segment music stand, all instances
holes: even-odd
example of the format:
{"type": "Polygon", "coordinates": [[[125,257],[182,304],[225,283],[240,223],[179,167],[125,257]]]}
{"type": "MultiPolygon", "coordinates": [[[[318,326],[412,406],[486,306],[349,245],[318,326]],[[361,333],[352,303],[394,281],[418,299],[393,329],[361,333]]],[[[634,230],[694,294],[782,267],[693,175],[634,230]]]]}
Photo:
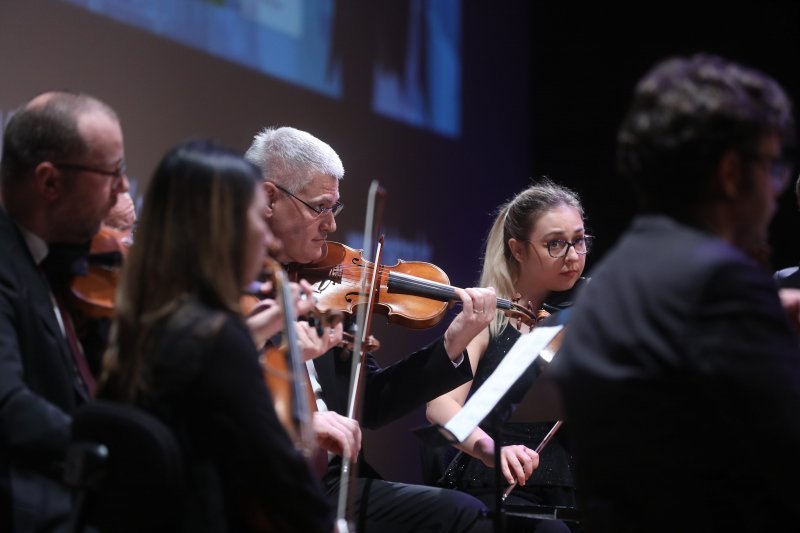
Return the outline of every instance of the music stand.
{"type": "MultiPolygon", "coordinates": [[[[538,374],[532,385],[517,405],[509,418],[508,422],[526,423],[547,422],[554,422],[556,432],[560,427],[561,423],[565,418],[563,402],[554,379],[548,373],[548,368],[560,348],[560,341],[552,353],[545,357],[537,357],[532,364],[537,366],[538,374]]],[[[573,521],[579,521],[579,513],[572,507],[540,506],[536,512],[532,512],[525,506],[504,504],[505,498],[513,487],[513,485],[506,488],[500,497],[500,501],[506,513],[510,516],[515,516],[542,519],[551,519],[573,521]]],[[[566,324],[569,309],[558,314],[562,315],[550,323],[566,324]]],[[[553,436],[549,434],[540,445],[539,453],[553,436]]]]}
{"type": "MultiPolygon", "coordinates": [[[[530,333],[522,336],[509,351],[495,370],[477,391],[472,395],[459,412],[443,425],[436,424],[413,430],[425,443],[434,446],[463,442],[472,432],[491,412],[508,391],[536,360],[541,357],[548,362],[560,345],[563,334],[563,325],[550,326],[539,326],[530,333]]],[[[532,399],[538,398],[538,392],[532,399]]],[[[537,391],[537,387],[530,388],[537,391]]]]}
{"type": "Polygon", "coordinates": [[[539,374],[515,408],[508,421],[529,423],[538,422],[546,422],[564,420],[564,410],[562,401],[555,382],[547,371],[550,363],[560,347],[562,336],[553,340],[559,342],[549,359],[539,356],[531,363],[537,367],[539,374]]]}

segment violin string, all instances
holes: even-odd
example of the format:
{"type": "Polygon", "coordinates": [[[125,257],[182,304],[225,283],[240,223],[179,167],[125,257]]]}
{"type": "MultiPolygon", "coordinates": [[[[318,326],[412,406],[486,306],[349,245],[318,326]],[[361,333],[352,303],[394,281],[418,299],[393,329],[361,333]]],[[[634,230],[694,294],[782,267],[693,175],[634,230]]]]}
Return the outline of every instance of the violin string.
{"type": "MultiPolygon", "coordinates": [[[[452,287],[409,275],[402,274],[403,284],[408,287],[414,287],[418,289],[427,289],[452,290],[452,287]]],[[[348,275],[343,272],[341,276],[341,280],[340,284],[349,287],[357,287],[361,281],[360,277],[348,275]]],[[[389,289],[387,276],[381,276],[380,281],[379,290],[387,290],[389,289]]],[[[448,300],[441,299],[446,302],[453,297],[448,293],[442,293],[448,300]]],[[[422,299],[426,296],[416,295],[422,299]]]]}
{"type": "MultiPolygon", "coordinates": [[[[341,284],[347,286],[353,286],[355,287],[359,285],[361,281],[360,276],[353,276],[347,275],[343,273],[341,277],[341,284]]],[[[382,283],[380,285],[380,289],[388,288],[386,284],[382,283]]],[[[381,281],[384,279],[381,277],[381,281]]]]}
{"type": "MultiPolygon", "coordinates": [[[[452,298],[454,295],[453,287],[421,278],[400,273],[399,275],[403,281],[404,285],[411,286],[415,286],[421,288],[428,288],[441,289],[447,293],[452,298]],[[450,295],[450,291],[452,291],[453,295],[450,295]]],[[[511,302],[506,299],[497,297],[496,306],[499,309],[507,310],[512,308],[511,302]]]]}
{"type": "MultiPolygon", "coordinates": [[[[408,274],[402,273],[394,273],[397,277],[405,286],[423,289],[439,289],[451,299],[454,295],[453,287],[445,284],[429,280],[408,274]],[[452,295],[449,291],[453,291],[452,295]]],[[[360,282],[362,268],[366,268],[360,264],[341,268],[341,284],[349,286],[357,286],[360,282]]],[[[515,307],[510,300],[498,297],[496,303],[497,308],[503,310],[509,310],[515,307]]],[[[385,276],[381,275],[380,290],[388,289],[388,275],[384,283],[385,276]]],[[[373,266],[366,266],[371,270],[373,266]]],[[[456,301],[457,305],[462,302],[456,301]]]]}
{"type": "MultiPolygon", "coordinates": [[[[393,273],[389,272],[389,275],[393,274],[402,279],[404,284],[420,288],[433,289],[439,289],[447,292],[449,297],[452,287],[442,283],[436,282],[408,274],[402,273],[393,273]]],[[[356,265],[342,268],[341,273],[342,282],[349,281],[356,277],[360,280],[361,270],[366,267],[356,265]],[[357,276],[350,276],[351,273],[357,274],[357,276]]],[[[383,282],[384,276],[381,276],[381,289],[388,288],[383,282]]],[[[368,266],[367,268],[371,270],[373,266],[368,266]]],[[[388,280],[385,282],[388,284],[388,280]]]]}
{"type": "MultiPolygon", "coordinates": [[[[398,277],[402,279],[403,283],[408,286],[420,288],[427,288],[442,289],[446,291],[452,290],[451,286],[403,273],[395,273],[398,277]]],[[[342,283],[356,285],[356,281],[355,276],[349,276],[350,273],[359,273],[358,280],[360,282],[360,273],[363,266],[351,266],[342,269],[342,283]]],[[[510,300],[498,297],[496,304],[497,308],[507,310],[513,307],[510,300]]],[[[381,276],[382,282],[380,286],[381,289],[388,288],[388,280],[385,285],[381,276]]],[[[371,269],[373,267],[366,267],[371,269]]]]}

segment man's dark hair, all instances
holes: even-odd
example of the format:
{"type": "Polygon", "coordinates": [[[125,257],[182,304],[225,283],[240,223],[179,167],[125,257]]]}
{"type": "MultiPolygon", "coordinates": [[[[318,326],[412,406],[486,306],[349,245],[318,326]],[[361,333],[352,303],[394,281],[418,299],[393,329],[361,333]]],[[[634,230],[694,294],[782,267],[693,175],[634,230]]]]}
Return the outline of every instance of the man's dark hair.
{"type": "Polygon", "coordinates": [[[714,193],[709,186],[709,178],[725,151],[734,150],[746,155],[754,153],[757,144],[764,135],[775,133],[780,137],[785,148],[793,147],[795,134],[790,100],[776,81],[760,72],[712,55],[698,54],[688,58],[670,58],[658,64],[637,84],[632,103],[618,133],[618,163],[620,172],[632,180],[645,210],[677,214],[709,200],[714,193]]]}

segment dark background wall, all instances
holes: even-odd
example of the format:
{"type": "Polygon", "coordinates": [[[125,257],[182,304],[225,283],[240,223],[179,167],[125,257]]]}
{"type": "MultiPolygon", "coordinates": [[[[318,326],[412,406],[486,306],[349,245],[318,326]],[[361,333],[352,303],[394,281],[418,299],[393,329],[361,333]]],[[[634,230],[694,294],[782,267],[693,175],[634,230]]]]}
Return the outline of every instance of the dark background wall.
{"type": "MultiPolygon", "coordinates": [[[[574,184],[583,195],[592,226],[598,235],[598,252],[592,259],[596,260],[613,242],[627,223],[634,207],[633,200],[625,183],[614,171],[614,145],[616,128],[623,115],[634,84],[655,61],[668,56],[703,51],[719,54],[763,70],[780,81],[795,102],[800,98],[800,78],[794,59],[800,48],[800,34],[797,30],[800,14],[797,4],[786,1],[681,2],[643,2],[623,7],[604,2],[592,4],[535,2],[531,13],[532,51],[530,66],[531,136],[532,174],[557,173],[563,180],[574,184]]],[[[800,253],[794,234],[798,226],[796,203],[791,189],[781,199],[781,208],[772,227],[773,265],[781,267],[797,263],[800,253]]]]}
{"type": "MultiPolygon", "coordinates": [[[[598,238],[588,269],[611,247],[634,213],[633,196],[614,170],[614,135],[636,80],[659,58],[702,50],[724,55],[769,72],[785,85],[796,102],[800,97],[797,55],[800,50],[800,8],[789,0],[725,2],[649,2],[633,7],[606,3],[466,0],[461,5],[461,134],[452,139],[377,115],[351,94],[334,100],[56,0],[0,0],[0,119],[7,120],[11,111],[35,93],[52,88],[75,88],[102,97],[119,112],[126,138],[128,166],[140,194],[161,154],[185,136],[211,136],[243,152],[255,132],[265,125],[291,125],[309,131],[330,143],[342,157],[347,173],[340,190],[347,208],[340,214],[338,235],[361,231],[368,181],[378,179],[390,192],[383,222],[387,233],[403,239],[424,241],[432,247],[428,260],[443,268],[458,287],[475,284],[480,267],[481,244],[496,206],[543,174],[578,190],[589,213],[588,227],[598,238]]],[[[365,433],[367,455],[387,478],[415,482],[419,477],[417,440],[407,429],[425,423],[421,409],[383,429],[365,433]]],[[[774,268],[797,264],[800,252],[795,236],[800,222],[792,192],[784,194],[771,232],[774,268]]],[[[377,356],[386,364],[441,334],[446,322],[428,331],[411,331],[388,325],[378,316],[374,329],[384,346],[377,356]]],[[[343,59],[363,56],[363,46],[342,49],[343,59]]],[[[361,23],[368,25],[375,12],[365,8],[361,23]]]]}

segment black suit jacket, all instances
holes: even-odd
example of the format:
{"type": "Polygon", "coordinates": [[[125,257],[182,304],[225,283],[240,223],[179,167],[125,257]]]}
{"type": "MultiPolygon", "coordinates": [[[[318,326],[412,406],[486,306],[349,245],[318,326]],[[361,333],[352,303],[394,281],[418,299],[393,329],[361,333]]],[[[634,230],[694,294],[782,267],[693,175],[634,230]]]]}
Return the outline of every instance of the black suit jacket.
{"type": "MultiPolygon", "coordinates": [[[[458,367],[454,367],[444,348],[443,341],[439,339],[424,348],[389,366],[382,368],[371,354],[366,354],[361,425],[368,428],[377,428],[406,414],[415,408],[473,379],[472,371],[467,359],[458,367]]],[[[314,364],[322,390],[322,397],[329,409],[346,416],[351,369],[351,359],[339,347],[314,360],[314,364]]],[[[323,482],[330,488],[337,483],[342,459],[337,456],[330,463],[323,482]]],[[[379,477],[376,471],[365,462],[362,455],[359,466],[359,477],[379,477]]]]}
{"type": "Polygon", "coordinates": [[[36,530],[44,525],[63,522],[69,510],[69,492],[60,482],[60,468],[69,438],[70,413],[81,403],[88,399],[74,367],[68,345],[59,327],[47,283],[34,261],[19,230],[4,210],[0,209],[0,339],[0,530],[20,532],[36,530]]]}
{"type": "Polygon", "coordinates": [[[786,520],[797,520],[800,491],[800,359],[796,336],[784,314],[771,275],[741,252],[709,234],[662,216],[641,216],[594,270],[592,279],[572,309],[564,343],[551,368],[561,388],[566,412],[565,430],[570,431],[576,459],[576,480],[580,507],[593,531],[765,531],[786,520]]]}

